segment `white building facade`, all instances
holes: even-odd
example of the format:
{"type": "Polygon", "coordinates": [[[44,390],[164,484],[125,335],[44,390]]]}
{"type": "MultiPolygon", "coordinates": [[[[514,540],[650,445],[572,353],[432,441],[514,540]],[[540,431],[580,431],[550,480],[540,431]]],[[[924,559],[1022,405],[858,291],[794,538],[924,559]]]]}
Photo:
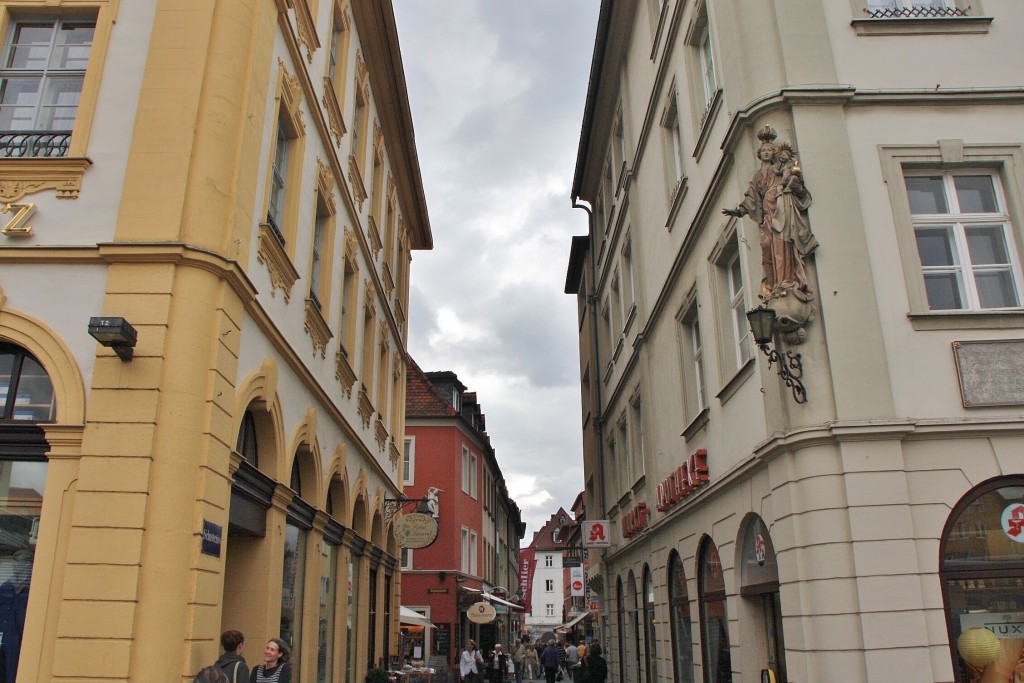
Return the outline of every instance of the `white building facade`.
{"type": "Polygon", "coordinates": [[[612,677],[624,683],[682,682],[781,681],[1011,681],[1024,644],[1012,632],[1024,615],[1024,373],[1024,106],[1019,68],[1024,51],[1012,28],[1024,22],[1024,8],[1011,1],[875,0],[743,3],[727,0],[647,1],[602,3],[572,198],[592,213],[590,234],[573,240],[565,291],[579,296],[587,518],[610,520],[612,547],[590,553],[591,574],[601,597],[600,638],[609,646],[612,677]],[[762,305],[775,311],[780,328],[759,347],[744,314],[762,305]],[[780,352],[792,374],[788,385],[767,355],[780,352]]]}

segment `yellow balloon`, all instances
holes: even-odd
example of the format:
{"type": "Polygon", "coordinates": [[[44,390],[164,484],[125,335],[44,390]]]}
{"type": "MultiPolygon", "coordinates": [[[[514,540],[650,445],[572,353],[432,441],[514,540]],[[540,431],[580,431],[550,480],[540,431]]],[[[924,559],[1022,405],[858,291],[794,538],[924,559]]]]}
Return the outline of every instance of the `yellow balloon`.
{"type": "Polygon", "coordinates": [[[981,627],[975,627],[966,630],[960,635],[957,641],[957,649],[964,661],[973,666],[981,668],[995,662],[1001,652],[1001,645],[998,638],[988,629],[981,627]]]}

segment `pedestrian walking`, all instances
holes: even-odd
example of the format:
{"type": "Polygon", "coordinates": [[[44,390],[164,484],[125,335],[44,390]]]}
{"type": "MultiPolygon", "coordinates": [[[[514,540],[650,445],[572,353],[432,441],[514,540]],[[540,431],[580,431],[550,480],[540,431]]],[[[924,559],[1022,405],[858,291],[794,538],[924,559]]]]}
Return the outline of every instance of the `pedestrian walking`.
{"type": "Polygon", "coordinates": [[[467,641],[466,648],[461,652],[459,665],[460,667],[460,680],[469,683],[475,683],[478,679],[480,667],[483,663],[482,655],[480,653],[475,642],[471,639],[467,641]]]}
{"type": "Polygon", "coordinates": [[[531,644],[526,648],[525,659],[525,664],[528,679],[532,680],[540,678],[541,670],[539,654],[536,648],[531,644]]]}
{"type": "Polygon", "coordinates": [[[512,641],[509,654],[513,665],[514,673],[515,683],[523,683],[523,679],[527,649],[520,640],[517,639],[512,641]]]}
{"type": "Polygon", "coordinates": [[[540,657],[545,672],[545,676],[547,683],[556,683],[556,675],[561,672],[561,660],[564,656],[564,652],[556,646],[554,640],[549,640],[540,657]]]}

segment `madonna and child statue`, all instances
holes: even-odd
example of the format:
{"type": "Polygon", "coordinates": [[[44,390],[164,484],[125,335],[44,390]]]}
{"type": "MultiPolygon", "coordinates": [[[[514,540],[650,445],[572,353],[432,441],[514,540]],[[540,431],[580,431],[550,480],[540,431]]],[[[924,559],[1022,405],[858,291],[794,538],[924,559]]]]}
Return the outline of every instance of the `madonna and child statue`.
{"type": "Polygon", "coordinates": [[[808,283],[804,260],[818,245],[810,228],[808,213],[812,198],[805,185],[801,168],[791,145],[786,142],[776,144],[777,133],[767,125],[756,135],[761,142],[756,154],[761,166],[755,171],[741,203],[734,208],[723,209],[721,213],[739,218],[747,216],[758,225],[763,274],[759,296],[764,305],[775,310],[777,328],[788,343],[800,343],[806,339],[805,325],[815,317],[814,294],[808,283]]]}

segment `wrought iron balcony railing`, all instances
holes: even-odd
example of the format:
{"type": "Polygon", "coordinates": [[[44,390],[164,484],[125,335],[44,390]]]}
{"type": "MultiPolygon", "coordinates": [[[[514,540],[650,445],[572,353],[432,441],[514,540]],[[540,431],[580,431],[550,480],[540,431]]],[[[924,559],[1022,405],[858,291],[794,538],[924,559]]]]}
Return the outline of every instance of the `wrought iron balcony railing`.
{"type": "Polygon", "coordinates": [[[32,131],[12,131],[10,132],[0,132],[0,158],[66,157],[72,132],[32,131]]]}
{"type": "Polygon", "coordinates": [[[865,11],[872,19],[900,19],[962,17],[969,16],[970,7],[963,9],[952,7],[929,7],[920,6],[916,7],[886,7],[874,9],[866,9],[865,11]]]}

